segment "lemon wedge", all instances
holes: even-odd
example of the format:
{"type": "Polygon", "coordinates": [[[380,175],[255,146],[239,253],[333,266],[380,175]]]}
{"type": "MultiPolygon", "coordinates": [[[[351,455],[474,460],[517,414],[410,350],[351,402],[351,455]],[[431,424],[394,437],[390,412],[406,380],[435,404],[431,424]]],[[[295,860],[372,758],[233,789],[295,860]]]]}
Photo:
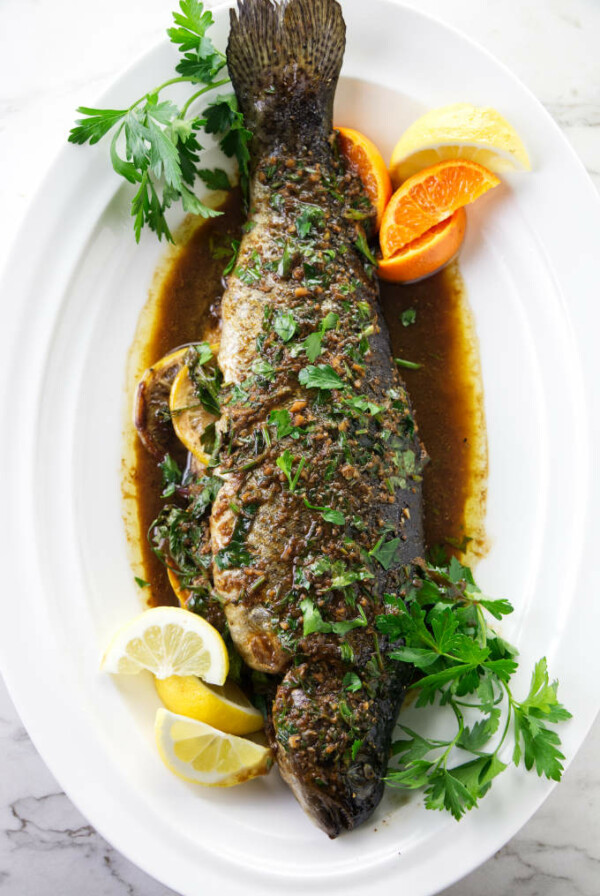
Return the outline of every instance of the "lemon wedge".
{"type": "Polygon", "coordinates": [[[226,787],[235,785],[267,773],[273,764],[272,754],[269,748],[235,735],[224,733],[205,723],[176,714],[162,708],[157,710],[155,722],[155,737],[160,756],[167,767],[180,778],[206,786],[226,787]]]}
{"type": "Polygon", "coordinates": [[[109,673],[134,674],[147,669],[159,680],[175,675],[196,675],[213,684],[223,685],[229,670],[229,660],[226,646],[219,632],[201,617],[182,608],[170,607],[156,607],[146,611],[124,625],[115,634],[102,660],[101,670],[109,673]]]}
{"type": "Polygon", "coordinates": [[[157,692],[165,707],[174,713],[198,720],[230,734],[241,735],[251,734],[263,728],[263,716],[250,702],[240,688],[234,682],[227,682],[222,686],[210,685],[203,682],[196,676],[173,676],[168,678],[155,680],[157,692]]]}
{"type": "Polygon", "coordinates": [[[527,152],[517,132],[497,110],[491,107],[478,107],[468,103],[458,103],[431,110],[422,116],[406,130],[396,145],[390,164],[390,174],[396,187],[415,173],[440,161],[456,158],[463,158],[479,163],[492,172],[499,173],[518,170],[530,170],[531,166],[527,152]]]}

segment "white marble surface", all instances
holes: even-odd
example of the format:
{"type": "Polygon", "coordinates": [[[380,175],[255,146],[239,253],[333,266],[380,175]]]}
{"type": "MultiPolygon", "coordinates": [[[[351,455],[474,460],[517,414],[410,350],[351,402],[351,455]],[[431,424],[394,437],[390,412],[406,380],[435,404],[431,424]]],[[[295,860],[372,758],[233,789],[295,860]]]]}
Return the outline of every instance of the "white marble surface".
{"type": "MultiPolygon", "coordinates": [[[[83,4],[77,0],[0,0],[0,268],[8,254],[11,238],[52,157],[62,145],[78,104],[92,102],[116,73],[159,38],[170,19],[171,0],[105,0],[97,4],[83,4]]],[[[0,681],[0,890],[3,896],[43,896],[56,893],[101,896],[167,896],[170,891],[133,866],[99,836],[64,795],[32,745],[3,685],[0,681]]],[[[529,86],[556,119],[600,189],[600,2],[594,0],[419,0],[410,4],[443,19],[475,38],[510,67],[529,86]]],[[[467,878],[445,891],[445,896],[597,896],[600,892],[600,724],[599,720],[560,784],[537,814],[503,850],[467,878]]]]}

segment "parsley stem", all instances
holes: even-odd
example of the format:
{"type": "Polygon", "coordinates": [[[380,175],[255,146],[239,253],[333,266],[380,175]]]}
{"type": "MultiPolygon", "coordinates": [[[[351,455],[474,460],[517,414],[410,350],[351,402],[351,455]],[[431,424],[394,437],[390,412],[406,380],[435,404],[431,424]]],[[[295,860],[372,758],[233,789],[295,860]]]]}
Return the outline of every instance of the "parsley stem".
{"type": "Polygon", "coordinates": [[[181,83],[190,81],[189,76],[179,76],[166,81],[159,86],[143,95],[130,106],[127,111],[131,111],[150,96],[157,94],[167,87],[177,83],[181,83]]]}
{"type": "Polygon", "coordinates": [[[454,738],[448,744],[447,748],[442,755],[436,762],[436,768],[439,768],[442,762],[445,770],[447,764],[448,758],[453,749],[462,735],[464,728],[464,718],[460,709],[454,699],[450,699],[449,704],[454,712],[458,723],[458,730],[454,738]]]}
{"type": "Polygon", "coordinates": [[[508,706],[506,722],[500,741],[494,751],[494,755],[498,754],[505,740],[509,730],[511,721],[514,701],[509,686],[504,682],[500,682],[506,693],[508,701],[508,706]]]}
{"type": "Polygon", "coordinates": [[[230,83],[230,79],[226,78],[208,85],[199,90],[190,97],[183,106],[178,117],[182,119],[184,118],[191,104],[202,95],[212,90],[230,83]]]}
{"type": "Polygon", "coordinates": [[[478,642],[481,648],[485,648],[487,644],[487,626],[482,607],[479,603],[473,602],[476,607],[476,611],[478,620],[478,642]]]}

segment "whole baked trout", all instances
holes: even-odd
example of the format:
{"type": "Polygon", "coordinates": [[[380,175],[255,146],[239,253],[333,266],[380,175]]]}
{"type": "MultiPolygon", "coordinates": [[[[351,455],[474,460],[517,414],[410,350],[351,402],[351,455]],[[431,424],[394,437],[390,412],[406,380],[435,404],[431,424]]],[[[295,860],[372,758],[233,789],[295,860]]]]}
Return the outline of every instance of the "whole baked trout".
{"type": "Polygon", "coordinates": [[[312,819],[332,837],[365,821],[381,798],[392,730],[410,676],[406,666],[389,658],[392,646],[377,629],[377,615],[389,611],[386,595],[398,595],[410,587],[415,562],[423,556],[421,474],[424,458],[407,394],[391,354],[389,339],[379,306],[377,282],[368,243],[375,214],[360,181],[339,156],[331,112],[345,45],[345,25],[336,0],[293,0],[277,6],[269,0],[243,0],[231,14],[228,65],[239,104],[252,134],[249,216],[234,272],[230,275],[222,304],[222,335],[218,359],[223,375],[220,469],[224,481],[210,515],[214,581],[237,649],[252,669],[277,677],[268,731],[282,775],[312,819]]]}

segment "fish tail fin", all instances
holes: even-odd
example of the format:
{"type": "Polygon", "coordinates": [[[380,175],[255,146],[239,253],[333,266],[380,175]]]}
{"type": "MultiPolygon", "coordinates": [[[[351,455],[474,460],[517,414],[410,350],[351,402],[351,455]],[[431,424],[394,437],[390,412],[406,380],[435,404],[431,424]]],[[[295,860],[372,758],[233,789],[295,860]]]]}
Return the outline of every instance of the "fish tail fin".
{"type": "Polygon", "coordinates": [[[238,0],[238,10],[231,10],[231,26],[227,54],[230,76],[247,125],[262,150],[280,144],[291,146],[302,140],[328,140],[332,127],[333,100],[345,49],[345,26],[340,5],[336,0],[289,0],[276,4],[270,0],[238,0]]]}

